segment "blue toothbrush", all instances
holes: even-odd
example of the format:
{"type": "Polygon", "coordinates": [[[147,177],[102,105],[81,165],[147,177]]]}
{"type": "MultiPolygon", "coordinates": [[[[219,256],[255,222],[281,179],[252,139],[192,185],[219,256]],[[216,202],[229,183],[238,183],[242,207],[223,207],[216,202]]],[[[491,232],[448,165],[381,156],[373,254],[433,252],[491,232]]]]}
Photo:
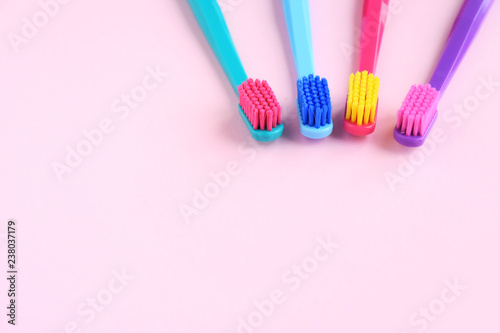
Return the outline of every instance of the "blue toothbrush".
{"type": "Polygon", "coordinates": [[[332,109],[329,89],[327,80],[314,75],[314,67],[313,52],[309,5],[308,0],[283,0],[283,7],[298,78],[297,83],[297,105],[301,134],[312,139],[321,139],[326,137],[332,133],[333,125],[331,114],[332,109]]]}

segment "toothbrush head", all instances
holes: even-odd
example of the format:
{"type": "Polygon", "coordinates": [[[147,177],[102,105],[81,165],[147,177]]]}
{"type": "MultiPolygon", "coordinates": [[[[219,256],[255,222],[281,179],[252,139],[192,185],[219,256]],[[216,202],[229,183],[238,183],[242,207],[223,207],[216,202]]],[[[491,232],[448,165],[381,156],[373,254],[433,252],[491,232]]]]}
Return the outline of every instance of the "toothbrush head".
{"type": "Polygon", "coordinates": [[[248,79],[239,86],[238,90],[240,102],[239,111],[252,136],[255,140],[265,142],[272,141],[280,137],[283,131],[283,126],[281,122],[281,107],[273,91],[266,81],[248,79]]]}
{"type": "Polygon", "coordinates": [[[394,130],[394,137],[396,141],[403,145],[410,147],[417,147],[423,145],[437,118],[437,104],[441,93],[434,88],[430,84],[424,85],[413,85],[407,95],[402,105],[397,114],[397,124],[394,130]]]}
{"type": "Polygon", "coordinates": [[[305,76],[297,81],[297,106],[301,133],[305,136],[312,139],[319,139],[324,138],[332,133],[333,126],[331,114],[332,108],[329,88],[327,80],[311,74],[309,76],[305,76]]]}
{"type": "Polygon", "coordinates": [[[346,105],[344,124],[344,129],[351,134],[359,136],[362,136],[370,134],[374,131],[376,122],[378,103],[378,96],[380,80],[375,75],[366,71],[354,73],[349,76],[349,88],[346,105]]]}

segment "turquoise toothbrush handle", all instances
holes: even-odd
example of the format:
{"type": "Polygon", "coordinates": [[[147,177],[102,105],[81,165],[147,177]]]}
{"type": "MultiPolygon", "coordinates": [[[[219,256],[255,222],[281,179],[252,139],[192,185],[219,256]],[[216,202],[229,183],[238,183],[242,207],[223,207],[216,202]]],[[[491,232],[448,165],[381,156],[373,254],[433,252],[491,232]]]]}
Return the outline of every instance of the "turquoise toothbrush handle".
{"type": "Polygon", "coordinates": [[[289,35],[297,72],[299,78],[313,74],[314,72],[313,50],[309,6],[308,0],[283,0],[283,7],[289,35]]]}
{"type": "Polygon", "coordinates": [[[445,46],[442,55],[430,81],[431,86],[443,94],[467,51],[470,46],[494,0],[465,0],[461,9],[453,26],[445,46]]]}
{"type": "Polygon", "coordinates": [[[238,95],[238,86],[248,79],[248,78],[235,47],[223,15],[216,0],[188,0],[194,14],[220,64],[222,67],[236,94],[238,95]]]}

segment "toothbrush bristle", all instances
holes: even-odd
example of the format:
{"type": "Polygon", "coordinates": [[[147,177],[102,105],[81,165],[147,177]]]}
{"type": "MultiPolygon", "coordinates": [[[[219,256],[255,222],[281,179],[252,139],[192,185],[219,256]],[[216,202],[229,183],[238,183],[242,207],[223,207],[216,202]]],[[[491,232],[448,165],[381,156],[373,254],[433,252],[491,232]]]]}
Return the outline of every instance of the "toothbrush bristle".
{"type": "Polygon", "coordinates": [[[238,88],[240,104],[247,118],[255,130],[265,130],[270,131],[277,126],[281,124],[281,107],[273,91],[266,81],[264,81],[249,79],[242,83],[238,88]]]}
{"type": "Polygon", "coordinates": [[[421,85],[413,85],[410,89],[402,105],[397,114],[397,123],[396,128],[403,134],[407,136],[423,136],[425,133],[434,116],[439,98],[440,93],[429,84],[425,85],[419,84],[421,85]]]}
{"type": "Polygon", "coordinates": [[[349,86],[346,109],[345,118],[353,123],[360,125],[367,125],[375,122],[377,108],[379,87],[380,82],[378,77],[374,76],[374,74],[367,71],[358,72],[349,76],[349,86]]]}
{"type": "Polygon", "coordinates": [[[324,78],[322,79],[318,76],[310,75],[297,80],[298,102],[302,124],[317,128],[332,123],[331,114],[332,108],[329,88],[327,80],[324,78]]]}

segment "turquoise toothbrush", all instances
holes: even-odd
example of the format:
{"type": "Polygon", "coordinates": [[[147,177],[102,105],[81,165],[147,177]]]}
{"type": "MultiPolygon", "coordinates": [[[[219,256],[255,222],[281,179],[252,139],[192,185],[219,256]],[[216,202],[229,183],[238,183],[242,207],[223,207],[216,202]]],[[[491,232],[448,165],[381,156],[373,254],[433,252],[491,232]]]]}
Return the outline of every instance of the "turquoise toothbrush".
{"type": "Polygon", "coordinates": [[[283,0],[283,7],[298,78],[297,83],[297,107],[301,133],[306,137],[313,139],[319,139],[324,138],[331,134],[333,129],[331,114],[332,109],[329,89],[327,80],[314,75],[314,68],[312,38],[310,21],[309,6],[308,0],[283,0]]]}
{"type": "Polygon", "coordinates": [[[273,141],[281,136],[283,131],[283,125],[281,122],[281,108],[272,90],[266,81],[249,79],[244,69],[232,39],[223,15],[216,0],[188,0],[192,10],[211,47],[224,71],[234,90],[240,99],[239,112],[252,136],[255,140],[265,142],[273,141]]]}

